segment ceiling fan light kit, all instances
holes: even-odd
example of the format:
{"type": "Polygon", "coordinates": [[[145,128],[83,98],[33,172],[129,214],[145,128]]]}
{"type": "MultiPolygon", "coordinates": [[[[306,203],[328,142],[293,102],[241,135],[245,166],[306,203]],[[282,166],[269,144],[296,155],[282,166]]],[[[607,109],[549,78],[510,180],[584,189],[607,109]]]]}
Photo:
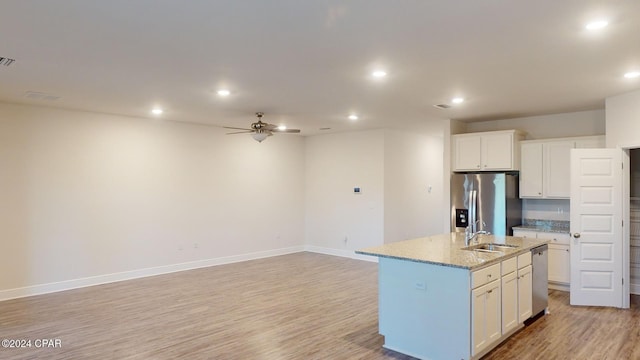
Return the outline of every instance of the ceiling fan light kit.
{"type": "Polygon", "coordinates": [[[250,128],[223,127],[223,128],[238,130],[243,130],[238,132],[227,133],[227,135],[245,133],[250,133],[254,140],[261,142],[267,138],[268,136],[272,136],[274,132],[289,133],[300,133],[300,129],[287,129],[286,127],[274,125],[260,121],[265,113],[260,112],[256,112],[256,116],[259,120],[256,122],[251,124],[250,128]]]}
{"type": "Polygon", "coordinates": [[[255,132],[250,135],[254,138],[253,139],[259,142],[261,142],[266,139],[269,135],[265,132],[255,132]]]}

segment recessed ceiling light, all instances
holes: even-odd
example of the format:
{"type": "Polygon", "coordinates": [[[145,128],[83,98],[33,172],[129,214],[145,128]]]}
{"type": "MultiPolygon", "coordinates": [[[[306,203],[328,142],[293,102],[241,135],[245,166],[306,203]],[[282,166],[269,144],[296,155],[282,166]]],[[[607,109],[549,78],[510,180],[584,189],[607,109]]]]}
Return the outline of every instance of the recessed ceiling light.
{"type": "Polygon", "coordinates": [[[151,110],[152,114],[157,115],[161,115],[163,112],[164,111],[160,108],[155,108],[151,110]]]}
{"type": "Polygon", "coordinates": [[[634,72],[629,72],[624,74],[624,77],[627,78],[635,78],[640,77],[640,72],[636,71],[632,71],[634,72]]]}
{"type": "Polygon", "coordinates": [[[226,89],[220,89],[222,90],[218,90],[217,93],[220,96],[225,97],[229,95],[230,95],[230,91],[226,89]]]}
{"type": "Polygon", "coordinates": [[[456,104],[460,104],[460,103],[464,102],[464,98],[458,97],[451,99],[452,103],[456,104]]]}
{"type": "Polygon", "coordinates": [[[288,128],[284,125],[280,125],[279,127],[278,125],[278,130],[283,131],[287,129],[288,128]]]}
{"type": "Polygon", "coordinates": [[[386,71],[382,70],[377,70],[373,72],[372,71],[372,76],[376,78],[382,78],[386,76],[387,75],[386,71]]]}
{"type": "Polygon", "coordinates": [[[348,116],[348,119],[353,120],[358,120],[359,117],[357,115],[353,114],[352,114],[348,116]]]}
{"type": "Polygon", "coordinates": [[[608,22],[604,20],[598,20],[600,21],[596,21],[588,23],[585,27],[588,30],[598,30],[603,28],[607,26],[608,24],[608,22]]]}

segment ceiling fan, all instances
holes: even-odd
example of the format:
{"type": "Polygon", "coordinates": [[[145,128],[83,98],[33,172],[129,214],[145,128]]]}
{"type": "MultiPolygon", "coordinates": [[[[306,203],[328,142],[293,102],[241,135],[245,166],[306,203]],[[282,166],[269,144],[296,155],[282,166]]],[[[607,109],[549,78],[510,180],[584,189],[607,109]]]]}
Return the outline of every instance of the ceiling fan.
{"type": "Polygon", "coordinates": [[[258,119],[258,121],[251,124],[250,129],[244,128],[240,128],[223,126],[227,129],[242,130],[244,131],[232,132],[227,134],[232,134],[251,133],[253,138],[257,141],[261,142],[274,133],[300,133],[300,129],[288,129],[285,127],[262,122],[263,112],[256,112],[256,116],[258,119]]]}

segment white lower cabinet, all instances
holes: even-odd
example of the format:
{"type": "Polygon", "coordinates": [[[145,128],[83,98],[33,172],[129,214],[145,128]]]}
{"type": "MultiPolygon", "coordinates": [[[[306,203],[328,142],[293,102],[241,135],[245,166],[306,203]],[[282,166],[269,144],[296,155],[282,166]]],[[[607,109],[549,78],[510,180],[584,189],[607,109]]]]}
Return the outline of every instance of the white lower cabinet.
{"type": "Polygon", "coordinates": [[[532,314],[532,268],[531,264],[517,270],[518,294],[518,322],[521,323],[530,318],[532,314]]]}
{"type": "Polygon", "coordinates": [[[513,231],[513,235],[514,237],[531,238],[537,238],[538,234],[538,232],[534,231],[530,231],[514,229],[513,231]]]}
{"type": "Polygon", "coordinates": [[[503,337],[510,334],[532,315],[532,280],[531,253],[527,252],[504,260],[500,263],[472,272],[471,277],[472,339],[472,357],[480,354],[491,345],[503,337]]]}
{"type": "Polygon", "coordinates": [[[518,283],[517,270],[502,276],[502,333],[505,334],[516,328],[519,324],[518,297],[518,283]]]}
{"type": "Polygon", "coordinates": [[[548,280],[559,283],[566,284],[570,284],[570,246],[562,244],[549,244],[548,251],[548,280]]]}
{"type": "Polygon", "coordinates": [[[550,242],[548,246],[548,281],[567,286],[570,284],[570,248],[569,243],[570,239],[570,235],[565,233],[541,232],[520,230],[515,229],[513,236],[519,237],[530,238],[548,239],[550,242]]]}
{"type": "Polygon", "coordinates": [[[501,328],[501,281],[498,279],[472,290],[472,356],[474,356],[482,351],[493,342],[499,339],[502,335],[501,328]]]}

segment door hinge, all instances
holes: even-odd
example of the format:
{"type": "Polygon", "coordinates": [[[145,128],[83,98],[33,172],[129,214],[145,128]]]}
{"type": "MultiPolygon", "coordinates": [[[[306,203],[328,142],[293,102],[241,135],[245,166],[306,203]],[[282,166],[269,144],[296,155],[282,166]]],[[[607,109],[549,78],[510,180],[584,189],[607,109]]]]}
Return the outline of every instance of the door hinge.
{"type": "Polygon", "coordinates": [[[622,285],[624,285],[624,278],[622,278],[622,285]]]}

